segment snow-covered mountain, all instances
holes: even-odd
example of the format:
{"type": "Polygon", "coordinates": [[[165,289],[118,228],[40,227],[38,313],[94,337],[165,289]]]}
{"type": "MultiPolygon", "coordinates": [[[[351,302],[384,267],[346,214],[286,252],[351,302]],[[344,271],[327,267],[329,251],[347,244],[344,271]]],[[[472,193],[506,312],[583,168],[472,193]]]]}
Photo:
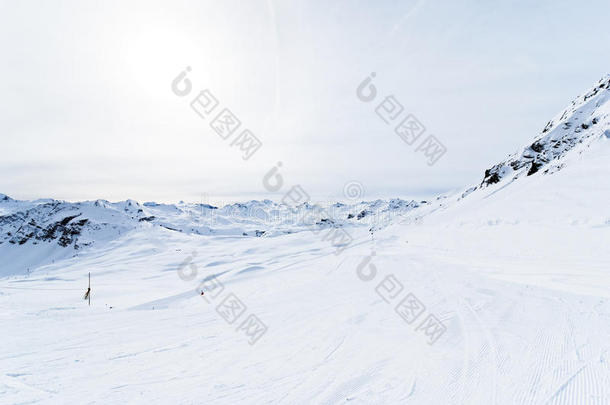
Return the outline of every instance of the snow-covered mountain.
{"type": "Polygon", "coordinates": [[[140,203],[133,200],[112,203],[105,200],[78,202],[69,202],[50,199],[30,201],[19,201],[2,194],[0,200],[0,254],[9,257],[19,251],[19,261],[9,260],[0,263],[0,274],[21,274],[36,266],[48,263],[57,258],[74,256],[84,248],[101,247],[129,232],[156,228],[165,231],[204,236],[270,237],[316,229],[350,226],[377,229],[395,221],[411,221],[404,215],[428,202],[396,200],[353,203],[302,204],[296,208],[269,200],[230,204],[223,207],[217,207],[206,204],[160,204],[152,202],[140,203]],[[15,251],[15,246],[22,247],[15,251]]]}
{"type": "Polygon", "coordinates": [[[289,206],[266,200],[215,207],[208,205],[94,201],[74,203],[51,200],[17,201],[0,194],[0,320],[4,344],[0,346],[0,403],[79,403],[84,398],[98,403],[331,404],[610,404],[610,164],[609,76],[562,111],[528,146],[486,171],[481,183],[427,202],[398,200],[289,206]],[[338,254],[322,230],[348,230],[354,240],[338,254]],[[267,327],[253,345],[247,320],[257,319],[267,327]],[[82,301],[90,272],[92,281],[91,308],[82,301]],[[223,306],[231,298],[240,311],[233,320],[223,306]],[[431,318],[443,327],[429,329],[431,318]]]}
{"type": "Polygon", "coordinates": [[[133,229],[135,223],[144,219],[143,212],[138,203],[134,201],[128,201],[114,204],[100,200],[94,202],[72,203],[52,200],[40,202],[18,201],[6,197],[0,204],[3,214],[0,218],[0,228],[2,232],[0,239],[0,243],[5,243],[22,245],[27,244],[37,245],[44,242],[55,243],[61,247],[72,247],[76,249],[90,245],[97,241],[112,239],[121,233],[133,229]]]}
{"type": "MultiPolygon", "coordinates": [[[[438,197],[436,203],[399,200],[364,202],[353,204],[304,204],[296,208],[266,200],[232,204],[222,207],[216,207],[206,204],[159,204],[151,202],[142,204],[132,200],[114,203],[102,200],[73,203],[55,200],[17,201],[0,193],[0,243],[23,244],[55,243],[61,247],[81,248],[114,239],[127,231],[152,225],[179,232],[208,235],[274,236],[301,231],[311,226],[340,226],[359,225],[382,227],[423,206],[428,212],[453,200],[453,195],[438,197]]],[[[536,173],[551,174],[564,167],[569,154],[582,153],[604,139],[610,138],[610,74],[581,96],[577,97],[568,107],[547,123],[541,134],[535,138],[531,144],[485,171],[482,182],[458,194],[458,199],[464,198],[475,190],[536,173]]]]}
{"type": "Polygon", "coordinates": [[[75,203],[56,200],[18,201],[2,194],[0,201],[0,243],[36,245],[45,242],[78,249],[91,245],[97,241],[105,241],[115,238],[129,230],[157,226],[173,231],[203,235],[232,235],[249,236],[278,235],[301,231],[313,225],[323,226],[328,225],[340,226],[352,224],[365,226],[385,224],[427,202],[406,201],[399,199],[381,200],[351,204],[336,203],[330,204],[302,204],[296,207],[276,203],[269,200],[230,204],[220,208],[206,204],[160,204],[152,202],[141,203],[131,200],[113,203],[103,200],[80,202],[75,203]]]}
{"type": "Polygon", "coordinates": [[[551,173],[561,169],[564,163],[562,158],[569,153],[581,153],[603,137],[610,138],[610,91],[610,75],[607,75],[588,91],[574,100],[572,104],[548,122],[540,135],[536,137],[532,143],[503,161],[486,170],[481,186],[495,184],[506,178],[517,178],[523,175],[530,176],[540,171],[551,173]]]}

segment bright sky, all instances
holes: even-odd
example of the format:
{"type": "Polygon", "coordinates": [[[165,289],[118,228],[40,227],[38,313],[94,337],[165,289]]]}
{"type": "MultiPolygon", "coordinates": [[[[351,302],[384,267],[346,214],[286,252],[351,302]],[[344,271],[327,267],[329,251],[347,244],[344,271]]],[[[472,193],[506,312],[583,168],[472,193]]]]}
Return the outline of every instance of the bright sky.
{"type": "Polygon", "coordinates": [[[2,135],[0,192],[21,199],[39,198],[180,201],[224,201],[267,197],[277,199],[293,184],[299,184],[316,200],[341,199],[345,182],[358,181],[365,187],[364,199],[426,197],[480,181],[484,170],[531,140],[558,111],[610,70],[610,2],[604,1],[320,1],[28,1],[0,1],[0,130],[2,135]],[[389,94],[405,107],[402,117],[413,113],[427,129],[415,144],[409,146],[394,133],[395,122],[386,125],[374,109],[389,94]],[[221,108],[229,108],[243,124],[225,141],[209,125],[221,108]],[[261,140],[263,146],[247,161],[232,142],[245,127],[261,140]],[[201,119],[191,108],[189,103],[206,88],[220,101],[211,116],[201,119]],[[432,133],[448,151],[431,167],[417,144],[432,133]],[[285,187],[270,195],[262,185],[262,177],[280,160],[285,187]],[[378,98],[367,104],[356,97],[356,88],[372,71],[378,98]],[[172,92],[171,82],[189,65],[190,95],[181,98],[172,92]]]}

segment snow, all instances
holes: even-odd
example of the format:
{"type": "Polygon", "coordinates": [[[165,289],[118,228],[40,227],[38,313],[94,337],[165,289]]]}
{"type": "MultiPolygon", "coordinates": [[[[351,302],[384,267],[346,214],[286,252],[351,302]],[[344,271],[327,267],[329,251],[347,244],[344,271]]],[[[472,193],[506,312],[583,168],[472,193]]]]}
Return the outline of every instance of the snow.
{"type": "Polygon", "coordinates": [[[165,204],[103,201],[75,203],[0,201],[6,223],[0,224],[0,328],[3,338],[0,347],[0,403],[61,403],[366,404],[610,404],[610,238],[610,165],[610,141],[606,136],[608,105],[605,101],[587,113],[600,117],[598,124],[578,133],[580,141],[553,159],[554,170],[471,187],[428,203],[399,200],[302,206],[297,209],[269,201],[254,201],[219,208],[194,204],[165,204]],[[79,214],[90,222],[72,244],[61,248],[55,239],[9,243],[5,234],[16,225],[5,216],[21,214],[20,223],[55,224],[67,215],[79,214]],[[216,309],[231,293],[247,307],[238,319],[229,324],[216,309]],[[396,310],[410,293],[426,308],[409,324],[396,310]],[[345,229],[354,240],[339,253],[323,235],[333,229],[345,229]],[[254,343],[240,326],[252,314],[268,328],[254,343]],[[446,329],[432,338],[421,327],[427,316],[435,316],[446,329]],[[92,286],[91,308],[82,300],[90,271],[92,286]],[[49,204],[61,211],[49,211],[49,204]]]}
{"type": "Polygon", "coordinates": [[[511,175],[518,177],[524,174],[531,175],[544,168],[546,173],[562,169],[561,158],[575,149],[587,148],[605,134],[610,126],[610,107],[608,91],[610,87],[610,76],[605,76],[583,95],[575,99],[570,106],[550,121],[539,136],[530,145],[525,147],[518,153],[511,155],[507,160],[496,165],[485,172],[485,178],[482,185],[493,184],[511,175]]]}

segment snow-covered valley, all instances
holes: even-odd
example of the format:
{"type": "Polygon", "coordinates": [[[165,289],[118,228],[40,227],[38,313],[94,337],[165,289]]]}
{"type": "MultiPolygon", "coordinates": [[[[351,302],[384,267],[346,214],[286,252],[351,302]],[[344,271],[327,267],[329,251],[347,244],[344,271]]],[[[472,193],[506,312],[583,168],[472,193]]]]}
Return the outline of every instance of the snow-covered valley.
{"type": "Polygon", "coordinates": [[[267,200],[224,206],[95,201],[74,203],[51,200],[21,201],[0,197],[0,326],[3,340],[0,349],[0,402],[10,404],[43,403],[324,404],[610,404],[610,77],[606,77],[550,122],[532,144],[486,171],[479,184],[430,201],[395,200],[291,207],[267,200]],[[337,230],[348,232],[350,239],[337,245],[329,234],[337,230]],[[91,307],[82,299],[91,272],[91,307]]]}

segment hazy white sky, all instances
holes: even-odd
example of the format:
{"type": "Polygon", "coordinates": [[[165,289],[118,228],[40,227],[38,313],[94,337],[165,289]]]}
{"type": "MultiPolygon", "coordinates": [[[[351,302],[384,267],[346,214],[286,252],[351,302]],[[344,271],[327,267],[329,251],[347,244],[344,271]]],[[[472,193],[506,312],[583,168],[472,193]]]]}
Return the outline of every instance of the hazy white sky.
{"type": "Polygon", "coordinates": [[[203,194],[212,201],[265,197],[261,179],[279,160],[286,187],[271,198],[277,198],[292,184],[301,184],[315,200],[342,198],[343,184],[354,179],[365,185],[364,199],[427,196],[480,181],[483,170],[532,139],[553,115],[610,70],[610,1],[255,1],[0,1],[0,130],[2,135],[0,192],[19,198],[51,197],[74,200],[102,198],[168,201],[198,201],[203,194]],[[447,148],[446,154],[432,167],[375,114],[377,102],[365,104],[356,97],[356,86],[373,71],[380,99],[391,94],[424,124],[447,148]],[[188,105],[197,92],[207,88],[264,143],[252,158],[244,162],[238,150],[220,137],[188,105]],[[192,94],[181,99],[171,91],[171,81],[189,65],[192,94]]]}

